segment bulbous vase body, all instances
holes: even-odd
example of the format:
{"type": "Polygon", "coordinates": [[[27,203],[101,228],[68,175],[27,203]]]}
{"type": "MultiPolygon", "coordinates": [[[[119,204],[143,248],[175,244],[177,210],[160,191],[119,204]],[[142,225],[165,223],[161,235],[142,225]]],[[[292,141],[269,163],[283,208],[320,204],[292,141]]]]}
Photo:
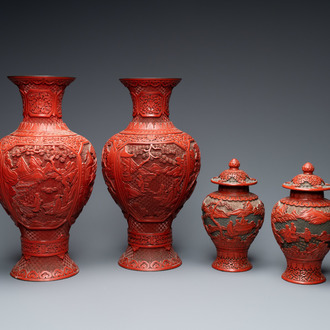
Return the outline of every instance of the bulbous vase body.
{"type": "Polygon", "coordinates": [[[168,105],[172,88],[178,84],[181,79],[158,79],[154,78],[142,79],[121,79],[122,83],[129,89],[133,102],[133,119],[126,129],[110,138],[104,147],[102,158],[103,175],[109,191],[115,201],[121,208],[128,222],[128,248],[119,261],[119,265],[125,268],[143,271],[158,271],[178,267],[182,262],[172,247],[172,236],[171,225],[173,220],[193,191],[200,168],[200,155],[198,146],[192,137],[176,128],[169,119],[168,105]]]}
{"type": "Polygon", "coordinates": [[[18,86],[22,96],[24,109],[22,122],[16,131],[0,140],[0,202],[21,231],[22,256],[11,272],[12,276],[21,280],[34,281],[48,281],[66,278],[77,274],[79,270],[68,254],[69,234],[70,228],[86,203],[91,193],[96,171],[96,158],[94,150],[90,142],[83,137],[69,130],[62,120],[61,102],[65,87],[75,78],[63,77],[39,76],[17,77],[13,76],[8,78],[18,86]]]}
{"type": "Polygon", "coordinates": [[[287,267],[282,276],[283,280],[298,284],[316,284],[324,282],[326,279],[321,270],[322,261],[329,250],[330,238],[330,200],[324,198],[324,190],[330,189],[330,185],[324,183],[321,178],[313,174],[314,167],[310,163],[306,163],[303,167],[304,173],[296,176],[291,182],[284,183],[283,187],[291,189],[289,197],[282,198],[273,208],[271,218],[271,222],[272,228],[275,238],[286,258],[287,263],[287,267]]]}
{"type": "Polygon", "coordinates": [[[252,265],[248,259],[248,249],[258,233],[263,223],[265,210],[262,202],[257,195],[250,192],[248,186],[257,183],[256,179],[249,178],[245,172],[238,169],[240,163],[234,158],[229,164],[230,168],[211,180],[214,183],[219,184],[219,190],[209,194],[204,200],[202,204],[202,217],[204,226],[208,234],[215,245],[217,250],[217,256],[215,261],[213,262],[212,267],[218,270],[230,272],[239,272],[246,271],[252,268],[252,265]]]}

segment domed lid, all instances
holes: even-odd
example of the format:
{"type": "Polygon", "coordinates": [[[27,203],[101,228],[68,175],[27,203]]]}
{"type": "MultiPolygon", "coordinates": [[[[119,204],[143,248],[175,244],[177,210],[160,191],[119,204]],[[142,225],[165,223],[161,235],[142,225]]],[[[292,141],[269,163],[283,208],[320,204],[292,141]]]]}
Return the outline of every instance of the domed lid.
{"type": "Polygon", "coordinates": [[[329,190],[330,188],[330,184],[325,183],[322,178],[318,176],[313,174],[314,168],[314,166],[310,163],[308,162],[303,165],[302,170],[303,170],[303,174],[299,174],[292,179],[291,181],[287,182],[285,182],[282,186],[285,188],[293,190],[302,191],[322,191],[329,190]]]}
{"type": "Polygon", "coordinates": [[[239,169],[240,163],[237,159],[233,158],[229,163],[229,169],[225,170],[217,177],[211,178],[211,182],[216,184],[228,186],[246,186],[253,185],[257,183],[257,180],[248,176],[247,173],[242,170],[239,169]]]}

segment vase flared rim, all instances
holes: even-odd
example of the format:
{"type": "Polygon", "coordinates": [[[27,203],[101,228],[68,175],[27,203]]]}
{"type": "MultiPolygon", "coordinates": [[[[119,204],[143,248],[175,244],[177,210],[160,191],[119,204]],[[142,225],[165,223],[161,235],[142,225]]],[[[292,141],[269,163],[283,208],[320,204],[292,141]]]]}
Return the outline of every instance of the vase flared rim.
{"type": "Polygon", "coordinates": [[[76,78],[74,77],[63,76],[47,75],[11,75],[6,77],[8,77],[8,79],[36,79],[36,78],[53,80],[54,79],[59,79],[64,80],[62,79],[69,80],[73,80],[76,78]]]}
{"type": "Polygon", "coordinates": [[[177,78],[159,77],[132,77],[128,78],[121,78],[118,80],[122,81],[126,81],[143,80],[148,80],[153,81],[164,80],[171,81],[175,80],[180,81],[183,79],[181,78],[177,78]]]}
{"type": "Polygon", "coordinates": [[[138,78],[121,78],[119,79],[121,83],[129,89],[137,87],[137,86],[142,87],[146,87],[150,86],[156,88],[160,87],[171,88],[171,89],[181,82],[181,78],[158,78],[148,77],[146,78],[140,77],[138,78]]]}

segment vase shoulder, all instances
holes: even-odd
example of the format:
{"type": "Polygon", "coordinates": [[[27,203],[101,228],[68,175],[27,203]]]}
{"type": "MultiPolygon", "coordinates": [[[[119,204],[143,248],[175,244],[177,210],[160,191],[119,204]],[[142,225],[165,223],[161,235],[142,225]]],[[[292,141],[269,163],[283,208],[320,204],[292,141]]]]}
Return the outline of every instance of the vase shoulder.
{"type": "Polygon", "coordinates": [[[167,143],[175,143],[181,146],[186,149],[188,148],[190,143],[195,142],[195,140],[188,134],[178,129],[175,128],[170,130],[162,130],[154,129],[156,130],[144,129],[134,130],[126,129],[116,134],[109,139],[106,143],[115,143],[117,146],[117,148],[121,148],[126,145],[130,143],[167,143]]]}
{"type": "Polygon", "coordinates": [[[19,136],[67,136],[78,135],[69,129],[65,123],[61,120],[59,121],[47,120],[33,121],[23,120],[20,124],[17,130],[16,130],[10,135],[19,136]]]}
{"type": "Polygon", "coordinates": [[[26,131],[21,130],[17,130],[12,133],[4,137],[0,141],[0,146],[3,151],[11,149],[13,147],[21,145],[34,145],[38,146],[55,145],[65,145],[78,152],[84,144],[90,143],[86,138],[80,135],[69,130],[65,130],[64,133],[60,132],[53,131],[49,132],[40,132],[31,131],[30,134],[26,134],[26,131]]]}
{"type": "Polygon", "coordinates": [[[313,199],[303,199],[299,198],[285,197],[280,200],[281,203],[287,205],[295,206],[300,207],[316,207],[321,208],[326,207],[330,207],[330,200],[326,199],[327,198],[313,199]]]}
{"type": "Polygon", "coordinates": [[[295,222],[300,219],[305,221],[307,225],[307,223],[315,224],[315,225],[324,223],[329,222],[330,227],[330,201],[326,199],[311,201],[298,200],[293,198],[288,197],[282,199],[274,205],[272,212],[272,223],[286,223],[295,222]]]}
{"type": "Polygon", "coordinates": [[[232,199],[222,198],[215,198],[218,197],[216,194],[209,194],[204,200],[202,204],[202,208],[204,225],[208,225],[215,221],[217,222],[224,220],[227,225],[229,221],[241,221],[241,220],[249,222],[254,221],[258,224],[259,220],[262,224],[264,218],[265,210],[263,202],[255,195],[256,198],[252,199],[237,199],[236,197],[232,199]]]}

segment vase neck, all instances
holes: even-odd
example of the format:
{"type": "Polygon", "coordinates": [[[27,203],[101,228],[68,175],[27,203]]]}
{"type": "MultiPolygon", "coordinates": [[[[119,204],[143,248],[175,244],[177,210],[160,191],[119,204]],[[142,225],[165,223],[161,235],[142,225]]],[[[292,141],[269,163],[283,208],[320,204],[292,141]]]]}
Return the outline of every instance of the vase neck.
{"type": "Polygon", "coordinates": [[[169,117],[169,101],[171,94],[173,88],[179,83],[181,79],[165,79],[148,78],[144,79],[119,79],[129,90],[132,98],[133,106],[133,118],[160,118],[164,119],[169,117]]]}
{"type": "Polygon", "coordinates": [[[23,103],[23,121],[34,122],[56,122],[62,121],[62,99],[65,89],[75,78],[63,77],[41,76],[18,77],[16,76],[7,77],[17,85],[21,94],[23,103]]]}
{"type": "Polygon", "coordinates": [[[231,186],[219,185],[218,187],[218,191],[224,195],[237,195],[248,194],[249,192],[249,187],[247,186],[231,186]]]}
{"type": "Polygon", "coordinates": [[[301,191],[291,190],[290,193],[290,197],[292,198],[304,200],[317,200],[324,199],[324,192],[322,191],[301,191]]]}

